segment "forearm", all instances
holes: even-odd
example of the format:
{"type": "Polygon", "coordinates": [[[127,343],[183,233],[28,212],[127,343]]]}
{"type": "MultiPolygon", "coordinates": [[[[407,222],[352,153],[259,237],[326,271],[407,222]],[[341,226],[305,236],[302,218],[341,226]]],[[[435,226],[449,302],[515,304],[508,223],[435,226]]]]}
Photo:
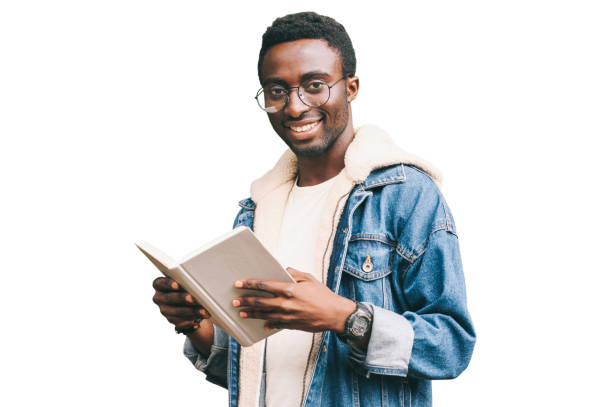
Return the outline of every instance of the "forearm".
{"type": "Polygon", "coordinates": [[[214,337],[214,327],[210,319],[205,319],[201,321],[199,329],[192,333],[187,335],[192,343],[200,353],[206,356],[210,355],[211,351],[211,347],[213,343],[214,337]]]}
{"type": "Polygon", "coordinates": [[[203,325],[198,331],[202,331],[187,336],[183,347],[183,353],[187,357],[197,370],[205,374],[207,380],[223,387],[227,389],[227,377],[229,337],[227,333],[217,326],[213,327],[208,321],[207,325],[203,325]],[[211,339],[207,332],[214,332],[214,339],[211,339]],[[194,340],[199,342],[199,348],[194,344],[194,340]]]}

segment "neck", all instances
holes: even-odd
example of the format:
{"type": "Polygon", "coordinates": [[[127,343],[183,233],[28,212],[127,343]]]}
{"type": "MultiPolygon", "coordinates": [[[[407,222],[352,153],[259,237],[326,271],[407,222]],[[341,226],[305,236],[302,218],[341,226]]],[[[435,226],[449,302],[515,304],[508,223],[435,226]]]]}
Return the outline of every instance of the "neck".
{"type": "Polygon", "coordinates": [[[322,154],[312,157],[298,157],[298,167],[299,175],[298,186],[311,186],[319,184],[337,175],[345,167],[344,160],[345,154],[347,149],[354,137],[354,129],[352,124],[352,120],[349,120],[346,127],[330,148],[322,154]]]}

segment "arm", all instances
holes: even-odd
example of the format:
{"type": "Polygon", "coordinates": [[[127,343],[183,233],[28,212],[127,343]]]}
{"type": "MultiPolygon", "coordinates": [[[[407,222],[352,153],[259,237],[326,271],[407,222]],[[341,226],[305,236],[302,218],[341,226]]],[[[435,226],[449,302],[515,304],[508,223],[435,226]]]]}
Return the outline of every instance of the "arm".
{"type": "Polygon", "coordinates": [[[184,355],[189,359],[196,369],[206,374],[206,380],[225,388],[227,388],[227,364],[229,341],[229,337],[225,331],[210,323],[210,328],[213,334],[213,339],[209,342],[210,338],[204,333],[202,339],[197,331],[193,334],[187,335],[184,345],[183,350],[184,355]],[[210,344],[208,352],[202,352],[199,348],[199,340],[203,340],[206,345],[210,344]]]}
{"type": "Polygon", "coordinates": [[[194,319],[201,319],[200,326],[197,330],[188,334],[184,345],[183,352],[196,368],[206,374],[208,380],[223,387],[227,387],[226,369],[227,355],[227,337],[224,332],[214,326],[207,311],[195,302],[194,298],[181,288],[174,280],[160,276],[152,283],[155,290],[153,301],[158,305],[163,316],[180,331],[193,326],[194,319]]]}
{"type": "Polygon", "coordinates": [[[193,333],[186,335],[197,351],[203,355],[209,356],[211,352],[211,348],[213,343],[214,333],[214,326],[209,320],[201,321],[201,327],[193,333]]]}

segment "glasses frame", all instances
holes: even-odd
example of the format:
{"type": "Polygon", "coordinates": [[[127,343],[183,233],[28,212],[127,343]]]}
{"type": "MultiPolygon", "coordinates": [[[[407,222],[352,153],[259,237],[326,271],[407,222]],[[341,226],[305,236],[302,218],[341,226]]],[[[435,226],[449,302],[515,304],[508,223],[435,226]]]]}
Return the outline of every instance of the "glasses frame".
{"type": "Polygon", "coordinates": [[[261,109],[267,113],[276,113],[283,110],[287,105],[289,101],[289,95],[292,89],[297,89],[298,98],[306,106],[315,108],[320,107],[326,104],[329,100],[331,96],[331,88],[333,87],[341,81],[346,79],[346,76],[342,76],[341,78],[336,81],[331,85],[324,83],[328,88],[328,96],[326,100],[321,104],[315,106],[307,103],[302,97],[300,90],[302,87],[301,85],[297,86],[293,86],[284,88],[285,92],[285,102],[281,108],[272,112],[268,111],[265,107],[261,106],[258,98],[264,91],[263,87],[259,89],[255,97],[257,104],[261,109]]]}

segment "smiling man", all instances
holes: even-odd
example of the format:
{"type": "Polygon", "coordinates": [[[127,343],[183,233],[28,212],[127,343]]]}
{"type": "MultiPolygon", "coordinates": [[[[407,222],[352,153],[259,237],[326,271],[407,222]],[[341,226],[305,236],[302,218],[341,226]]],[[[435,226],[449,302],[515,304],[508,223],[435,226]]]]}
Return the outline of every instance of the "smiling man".
{"type": "Polygon", "coordinates": [[[275,296],[268,298],[244,296],[232,301],[242,317],[264,319],[268,327],[283,330],[246,349],[208,320],[208,313],[173,281],[163,277],[154,281],[156,304],[178,332],[187,334],[184,353],[209,381],[228,388],[231,406],[431,406],[431,380],[457,377],[468,365],[476,338],[466,306],[465,288],[454,220],[437,186],[439,176],[435,169],[421,159],[399,149],[383,131],[373,125],[354,129],[351,106],[359,91],[354,50],[344,27],[331,18],[309,12],[289,15],[276,20],[263,36],[258,66],[261,87],[256,96],[259,107],[267,114],[273,129],[290,148],[270,171],[252,183],[251,197],[240,202],[241,208],[233,226],[248,226],[288,269],[297,282],[293,284],[253,279],[237,280],[236,287],[267,291],[275,296]]]}

